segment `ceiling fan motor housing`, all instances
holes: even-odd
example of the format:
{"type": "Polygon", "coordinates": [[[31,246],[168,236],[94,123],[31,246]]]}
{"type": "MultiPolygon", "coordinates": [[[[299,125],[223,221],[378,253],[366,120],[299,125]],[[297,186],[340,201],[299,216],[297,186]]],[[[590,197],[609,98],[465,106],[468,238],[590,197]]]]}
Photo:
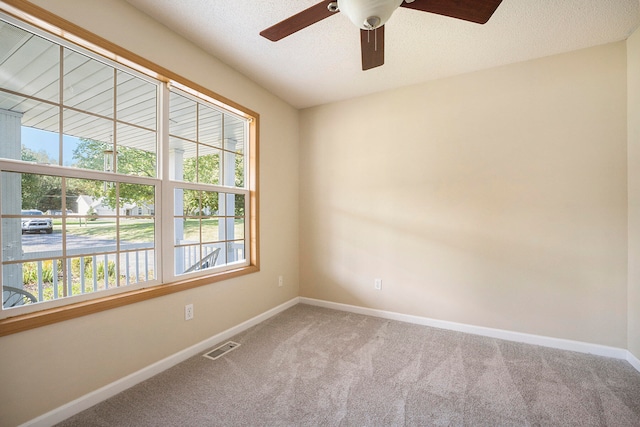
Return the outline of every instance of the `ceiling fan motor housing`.
{"type": "Polygon", "coordinates": [[[386,23],[394,11],[399,7],[403,0],[338,0],[338,5],[340,12],[346,14],[353,23],[358,27],[365,30],[372,30],[378,28],[386,23]]]}

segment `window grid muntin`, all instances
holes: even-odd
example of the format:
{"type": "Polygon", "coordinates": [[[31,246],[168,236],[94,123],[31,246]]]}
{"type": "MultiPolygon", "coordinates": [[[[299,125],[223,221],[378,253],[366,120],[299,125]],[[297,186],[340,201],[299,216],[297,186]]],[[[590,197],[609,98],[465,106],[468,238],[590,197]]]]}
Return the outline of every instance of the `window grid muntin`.
{"type": "MultiPolygon", "coordinates": [[[[39,283],[37,296],[42,297],[42,288],[54,286],[53,293],[55,299],[49,300],[38,299],[38,304],[45,304],[77,297],[94,295],[95,291],[87,293],[67,295],[72,287],[73,272],[69,267],[74,259],[82,257],[104,258],[107,269],[103,267],[103,271],[108,271],[111,262],[115,267],[114,286],[99,289],[100,292],[111,291],[122,288],[121,291],[154,285],[161,283],[161,266],[159,262],[158,227],[159,219],[148,214],[147,218],[154,218],[154,230],[153,245],[149,248],[139,248],[137,252],[144,252],[144,256],[148,258],[148,252],[152,252],[152,276],[146,275],[150,280],[141,281],[137,273],[135,282],[131,284],[131,277],[129,273],[123,274],[123,268],[126,268],[129,254],[136,252],[135,249],[122,247],[123,240],[119,239],[120,231],[120,220],[127,217],[126,213],[120,215],[120,202],[119,185],[130,183],[125,176],[115,177],[111,174],[106,174],[115,185],[115,215],[101,215],[101,219],[114,219],[115,250],[92,251],[87,247],[83,247],[70,253],[67,242],[70,234],[65,230],[69,223],[74,222],[79,218],[89,218],[88,214],[73,218],[66,213],[68,208],[65,193],[68,179],[87,179],[77,176],[70,177],[65,175],[65,169],[58,166],[43,167],[58,172],[56,175],[48,175],[39,170],[33,173],[34,168],[42,169],[41,165],[25,164],[14,162],[8,162],[0,159],[0,180],[4,177],[4,172],[13,173],[29,173],[61,178],[62,193],[61,198],[61,246],[59,255],[48,251],[41,252],[41,256],[29,256],[14,260],[4,260],[4,252],[0,263],[3,267],[13,265],[21,264],[24,273],[24,264],[37,263],[55,260],[56,265],[60,264],[59,274],[63,277],[57,278],[48,286],[39,283]],[[123,256],[125,257],[125,267],[120,263],[123,256]],[[113,261],[107,259],[113,257],[113,261]]],[[[159,191],[157,180],[143,179],[149,185],[154,187],[154,197],[157,201],[159,191]]],[[[0,210],[1,219],[20,219],[23,215],[13,214],[6,214],[0,210]]],[[[42,218],[58,218],[58,216],[44,214],[42,218]]],[[[69,172],[83,171],[70,168],[69,172]]],[[[96,173],[104,176],[106,173],[96,173]]],[[[105,272],[105,278],[110,275],[105,272]]],[[[2,306],[3,311],[8,310],[2,306]]]]}
{"type": "MultiPolygon", "coordinates": [[[[250,214],[252,211],[249,206],[250,200],[248,186],[250,182],[249,177],[250,170],[248,144],[254,144],[251,139],[256,136],[249,133],[250,124],[253,119],[252,115],[246,112],[240,107],[225,104],[224,102],[184,85],[178,81],[171,80],[163,77],[155,71],[152,71],[153,63],[151,68],[139,64],[134,60],[119,56],[108,51],[97,44],[90,42],[86,42],[75,36],[71,33],[65,33],[65,37],[89,47],[99,53],[95,55],[92,51],[61,38],[32,27],[28,24],[8,16],[0,12],[0,18],[19,28],[24,29],[32,34],[60,45],[59,49],[63,50],[63,45],[66,47],[72,47],[74,51],[84,54],[88,53],[91,58],[119,70],[126,64],[134,68],[126,71],[156,84],[160,81],[168,82],[174,87],[180,87],[198,99],[203,99],[211,103],[226,114],[231,114],[235,115],[243,120],[245,128],[244,151],[245,158],[244,175],[244,186],[246,191],[239,191],[239,193],[246,193],[244,222],[245,226],[245,237],[244,241],[246,253],[254,257],[254,251],[249,244],[250,238],[250,224],[255,224],[255,219],[250,219],[250,214]],[[109,59],[109,57],[118,59],[117,62],[109,59]],[[105,54],[107,57],[100,56],[105,54]]],[[[158,252],[164,247],[168,246],[164,243],[171,238],[165,229],[166,225],[173,227],[168,221],[161,221],[160,210],[157,215],[156,240],[157,243],[155,256],[159,259],[158,252]],[[159,238],[161,229],[165,230],[163,233],[166,239],[162,240],[159,238]]],[[[162,148],[157,150],[157,160],[158,178],[163,177],[162,172],[163,158],[167,156],[166,145],[163,141],[162,148]]],[[[9,159],[0,159],[0,165],[2,165],[2,170],[13,172],[17,172],[21,171],[21,166],[15,165],[13,160],[9,159]]],[[[67,171],[66,177],[85,177],[89,176],[98,171],[84,170],[78,171],[67,171]]],[[[64,33],[55,26],[50,24],[45,21],[29,20],[33,23],[37,22],[37,25],[59,34],[64,33]]],[[[160,194],[166,194],[173,191],[167,187],[166,181],[164,185],[167,191],[163,190],[160,182],[156,187],[156,198],[158,205],[162,205],[160,194]]],[[[59,144],[60,152],[58,164],[63,162],[62,147],[63,134],[61,131],[62,124],[60,124],[58,132],[60,139],[59,144]]],[[[162,96],[162,90],[158,90],[157,94],[158,110],[162,111],[166,108],[161,104],[162,96]]],[[[161,131],[167,125],[158,125],[160,126],[157,130],[159,138],[164,141],[167,134],[161,131]]],[[[48,305],[54,307],[68,304],[68,302],[60,303],[62,301],[54,301],[55,305],[48,305]]],[[[226,188],[226,192],[236,193],[238,189],[230,188],[226,188]]],[[[40,174],[47,173],[47,172],[37,168],[34,173],[40,174]]],[[[162,116],[158,113],[157,118],[157,123],[163,122],[162,116]]],[[[130,176],[132,182],[140,182],[140,180],[130,176]]],[[[246,264],[250,265],[250,257],[246,256],[246,264]]],[[[164,277],[160,271],[161,264],[159,264],[159,272],[158,277],[164,277]]],[[[63,93],[62,81],[60,83],[60,93],[63,93]]],[[[105,179],[116,180],[111,172],[112,176],[105,179]]],[[[119,121],[117,117],[114,120],[114,126],[119,121]]],[[[58,108],[62,109],[62,103],[60,103],[58,108]]],[[[114,114],[117,114],[117,109],[114,109],[114,114]]],[[[48,101],[45,98],[41,101],[48,101]]],[[[121,182],[128,182],[126,179],[121,182]]],[[[165,275],[165,282],[168,276],[165,275]]],[[[167,174],[166,168],[164,174],[167,174]]],[[[100,176],[99,172],[96,176],[100,176]]]]}
{"type": "MultiPolygon", "coordinates": [[[[0,91],[57,107],[59,111],[58,116],[59,154],[59,164],[63,164],[63,151],[64,119],[63,114],[64,110],[87,114],[87,115],[111,121],[113,126],[112,132],[114,147],[118,146],[116,127],[118,123],[134,126],[158,134],[159,112],[158,104],[161,82],[125,65],[116,62],[57,36],[43,31],[31,25],[0,12],[0,20],[36,37],[57,45],[59,51],[58,62],[59,71],[57,82],[59,87],[56,101],[18,92],[0,87],[0,91]],[[64,69],[67,56],[80,55],[88,60],[84,62],[90,62],[108,67],[113,76],[113,104],[111,108],[111,115],[100,114],[94,111],[79,108],[75,105],[67,103],[65,97],[65,76],[64,69]],[[156,87],[155,129],[146,127],[120,120],[117,115],[117,93],[118,89],[117,76],[119,71],[141,80],[156,87]],[[69,55],[64,53],[68,51],[69,55]]],[[[159,155],[158,135],[156,136],[156,159],[159,155]]],[[[156,161],[156,176],[158,176],[158,165],[156,161]]]]}
{"type": "MultiPolygon", "coordinates": [[[[188,266],[176,263],[177,252],[179,248],[200,247],[200,253],[204,252],[203,247],[207,245],[221,245],[226,250],[221,250],[218,258],[223,260],[214,266],[213,271],[220,271],[250,264],[249,247],[249,228],[248,213],[250,195],[248,190],[230,191],[232,189],[209,185],[205,186],[199,184],[183,182],[172,183],[172,191],[175,196],[177,190],[201,192],[205,191],[218,193],[219,200],[225,195],[241,195],[244,199],[243,209],[245,214],[243,216],[229,215],[225,212],[221,212],[221,208],[218,204],[218,215],[195,215],[187,213],[183,205],[182,212],[174,212],[172,224],[175,225],[178,220],[199,220],[199,242],[177,243],[173,234],[174,241],[172,253],[173,260],[171,272],[177,279],[190,275],[195,275],[196,272],[186,272],[192,265],[188,266]],[[218,219],[218,232],[223,226],[224,234],[224,239],[213,241],[207,241],[202,239],[202,219],[218,219]],[[243,233],[242,238],[229,239],[226,228],[228,219],[233,219],[235,224],[235,219],[242,219],[243,233]],[[230,245],[242,243],[243,259],[227,262],[227,255],[231,252],[230,245]],[[175,271],[181,266],[183,273],[175,271]],[[201,189],[206,186],[209,189],[201,189]]],[[[198,212],[202,212],[202,199],[200,195],[198,212]]],[[[209,267],[202,271],[209,271],[213,267],[209,267]]],[[[165,270],[165,275],[170,273],[165,270]]],[[[225,201],[225,210],[227,209],[225,201]]]]}
{"type": "MultiPolygon", "coordinates": [[[[77,133],[72,131],[65,132],[65,127],[70,121],[66,119],[65,114],[71,112],[83,114],[90,124],[95,126],[95,119],[101,119],[105,121],[107,132],[113,135],[113,149],[116,153],[119,140],[118,135],[118,125],[124,125],[148,131],[155,135],[153,144],[156,156],[158,152],[158,135],[157,131],[159,116],[158,106],[160,82],[150,79],[120,65],[106,61],[90,52],[82,52],[83,49],[71,45],[63,40],[49,40],[53,45],[57,45],[59,73],[57,77],[57,81],[59,88],[57,102],[49,99],[42,99],[29,94],[3,90],[3,92],[12,94],[21,98],[43,103],[57,109],[57,129],[47,128],[40,130],[48,130],[56,132],[58,136],[58,165],[63,165],[65,161],[64,154],[64,146],[67,135],[72,135],[77,133]],[[81,94],[85,99],[78,102],[67,102],[65,87],[67,76],[63,70],[70,58],[78,58],[80,63],[89,64],[103,73],[111,75],[112,81],[108,86],[111,105],[107,112],[93,108],[77,108],[91,102],[91,97],[81,94]],[[130,80],[137,77],[141,82],[152,85],[155,99],[153,110],[154,122],[153,128],[145,127],[138,124],[120,120],[118,116],[118,75],[130,75],[130,80]]],[[[116,251],[109,252],[101,251],[90,251],[88,247],[81,251],[81,255],[98,256],[115,256],[116,276],[116,286],[120,287],[120,272],[123,268],[120,264],[121,254],[128,260],[128,251],[123,251],[121,247],[119,226],[120,214],[115,219],[115,245],[116,251]]],[[[80,254],[68,255],[66,242],[70,236],[66,229],[67,224],[66,203],[66,198],[63,203],[62,228],[62,244],[58,259],[62,260],[61,266],[63,283],[69,280],[71,286],[72,273],[68,267],[70,260],[80,254]]],[[[63,168],[53,172],[53,176],[61,177],[63,182],[61,189],[63,197],[66,191],[65,177],[77,174],[66,175],[63,168]]],[[[157,231],[154,236],[153,253],[153,265],[160,265],[157,261],[159,235],[157,231]]],[[[10,22],[23,31],[32,33],[31,37],[38,37],[40,31],[10,22]]],[[[28,262],[41,261],[50,256],[46,253],[41,256],[31,256],[27,259],[20,261],[28,262]]],[[[13,172],[19,172],[20,168],[14,169],[10,159],[1,159],[8,166],[2,171],[13,172]]],[[[117,155],[114,160],[108,180],[113,180],[113,172],[117,164],[117,155]]],[[[86,177],[92,175],[85,170],[80,169],[79,177],[86,177]]],[[[152,273],[157,279],[161,278],[160,269],[156,268],[152,273]]],[[[152,183],[155,193],[159,195],[158,183],[152,183]]],[[[125,179],[121,182],[135,182],[136,180],[127,181],[127,175],[118,174],[125,179]]],[[[34,172],[38,175],[47,174],[40,169],[34,172]]],[[[147,284],[161,281],[152,278],[147,284]]],[[[19,57],[21,53],[16,48],[15,55],[19,57]]],[[[125,280],[128,284],[130,278],[127,273],[125,280]]],[[[95,138],[103,142],[107,138],[95,138]]],[[[119,190],[116,190],[116,196],[119,200],[119,190]]],[[[157,165],[153,175],[157,175],[157,165]]],[[[21,159],[15,161],[21,164],[21,159]]],[[[156,224],[153,229],[159,229],[156,224]]],[[[87,135],[76,134],[82,137],[87,135]]],[[[140,282],[137,277],[136,283],[140,282]]]]}
{"type": "MultiPolygon", "coordinates": [[[[249,248],[249,223],[248,219],[250,195],[248,188],[248,155],[249,121],[244,118],[184,91],[169,87],[169,117],[171,130],[168,135],[170,146],[175,147],[177,142],[182,144],[180,148],[186,153],[194,153],[195,162],[195,177],[189,178],[183,173],[182,180],[174,176],[170,177],[171,193],[174,198],[174,215],[172,223],[172,233],[173,243],[171,253],[173,260],[171,269],[174,277],[179,278],[196,273],[182,273],[190,268],[177,259],[183,255],[179,253],[179,249],[199,248],[199,254],[204,253],[203,247],[207,245],[222,245],[226,248],[241,241],[244,252],[241,261],[227,262],[227,250],[221,250],[215,269],[234,268],[241,265],[249,265],[250,259],[247,252],[249,248]],[[175,190],[215,192],[219,194],[242,195],[244,199],[244,230],[242,239],[228,239],[225,232],[225,239],[213,242],[204,241],[202,237],[202,216],[188,215],[181,200],[182,212],[175,212],[178,201],[175,190]],[[218,184],[203,183],[200,176],[201,166],[199,159],[202,147],[218,150],[218,184]],[[220,140],[218,144],[205,143],[201,142],[204,136],[201,130],[202,109],[219,113],[221,117],[220,130],[220,140]],[[226,150],[224,127],[225,116],[229,116],[244,123],[241,150],[226,150]],[[176,241],[177,228],[179,219],[183,221],[198,219],[199,225],[198,241],[181,243],[176,241]],[[235,157],[239,154],[244,158],[243,175],[244,187],[236,187],[235,157]],[[234,177],[232,183],[224,182],[227,155],[234,155],[234,177]],[[172,110],[172,102],[176,102],[178,107],[172,110]],[[174,119],[172,113],[177,111],[178,118],[174,119]],[[186,120],[183,124],[179,121],[180,117],[186,120]]],[[[218,221],[218,227],[226,228],[227,215],[222,215],[218,221]]],[[[186,236],[185,229],[181,228],[183,240],[186,236]]],[[[195,264],[197,260],[187,257],[195,264]]],[[[183,166],[188,159],[183,158],[183,166]]]]}
{"type": "MultiPolygon", "coordinates": [[[[220,150],[219,171],[220,186],[227,188],[235,188],[248,189],[249,176],[248,165],[249,119],[237,114],[230,110],[226,110],[207,100],[195,96],[176,87],[170,86],[170,100],[173,94],[182,97],[195,103],[194,122],[195,122],[194,137],[190,138],[185,136],[169,132],[169,138],[174,138],[177,140],[194,144],[196,149],[196,156],[199,151],[199,146],[204,145],[215,149],[220,150]],[[201,106],[221,113],[222,117],[220,146],[202,142],[200,132],[200,108],[201,106]],[[224,178],[225,174],[225,163],[224,158],[227,153],[243,156],[243,179],[244,185],[240,187],[235,186],[235,177],[232,183],[226,183],[224,178]],[[225,135],[225,116],[229,116],[243,123],[241,150],[228,150],[225,135]]],[[[194,182],[199,182],[198,177],[198,165],[196,165],[196,177],[194,182]]],[[[175,122],[169,126],[176,126],[175,122]]],[[[171,106],[169,114],[171,119],[171,106]]],[[[191,182],[181,180],[178,182],[191,182]]]]}

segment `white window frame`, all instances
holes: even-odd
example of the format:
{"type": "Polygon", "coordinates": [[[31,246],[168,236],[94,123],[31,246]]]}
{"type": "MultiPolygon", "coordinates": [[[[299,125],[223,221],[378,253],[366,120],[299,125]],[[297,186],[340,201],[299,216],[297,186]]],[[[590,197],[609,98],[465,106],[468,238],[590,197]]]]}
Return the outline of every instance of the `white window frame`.
{"type": "Polygon", "coordinates": [[[104,172],[29,163],[18,160],[0,159],[0,170],[10,172],[43,174],[73,178],[103,180],[156,185],[155,232],[156,280],[137,285],[64,298],[7,310],[0,311],[0,336],[128,304],[259,271],[258,228],[257,155],[259,115],[235,103],[116,46],[72,24],[58,21],[55,16],[33,5],[24,5],[29,11],[22,10],[23,5],[12,1],[0,1],[0,11],[4,20],[55,43],[72,49],[115,68],[120,69],[158,84],[157,169],[157,178],[141,177],[104,172]],[[246,143],[244,150],[245,185],[244,189],[172,181],[168,179],[168,99],[169,85],[189,94],[200,102],[209,103],[228,114],[232,114],[246,121],[246,143]],[[176,187],[236,193],[245,195],[245,262],[176,276],[172,268],[162,267],[167,259],[173,260],[173,194],[176,187]],[[64,314],[55,308],[65,306],[64,314]]]}
{"type": "MultiPolygon", "coordinates": [[[[220,272],[248,266],[250,262],[250,257],[246,255],[250,250],[250,227],[249,214],[251,207],[250,202],[251,196],[248,183],[251,179],[251,171],[249,167],[248,160],[251,154],[247,141],[250,134],[249,125],[251,120],[230,109],[223,109],[206,97],[197,95],[186,91],[175,82],[171,82],[162,96],[168,99],[170,90],[193,101],[202,104],[226,114],[245,121],[245,145],[243,149],[245,159],[244,176],[244,188],[222,185],[197,183],[185,181],[178,181],[170,179],[165,180],[163,185],[166,190],[164,197],[168,200],[174,201],[175,189],[201,190],[227,194],[231,193],[243,195],[245,200],[244,244],[245,250],[245,260],[212,268],[204,271],[220,272]]],[[[175,232],[174,227],[173,215],[171,221],[164,221],[171,225],[169,238],[165,240],[171,243],[163,246],[165,259],[171,259],[170,267],[175,265],[175,243],[173,237],[175,232]]],[[[174,269],[165,267],[164,273],[167,281],[173,281],[191,277],[196,277],[204,275],[203,270],[180,274],[175,274],[174,269]]],[[[169,153],[169,132],[166,132],[167,137],[163,144],[163,153],[169,153]]],[[[167,174],[170,168],[169,161],[169,155],[164,155],[164,170],[167,174]]],[[[220,164],[224,161],[225,156],[221,155],[220,164]]],[[[167,114],[167,129],[169,116],[167,114]]],[[[170,212],[173,214],[173,204],[170,212]]]]}

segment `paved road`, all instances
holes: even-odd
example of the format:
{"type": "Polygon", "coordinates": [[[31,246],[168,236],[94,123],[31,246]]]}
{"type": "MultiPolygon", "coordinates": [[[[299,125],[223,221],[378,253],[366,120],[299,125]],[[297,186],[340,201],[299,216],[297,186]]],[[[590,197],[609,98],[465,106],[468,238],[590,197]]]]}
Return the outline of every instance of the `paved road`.
{"type": "MultiPolygon", "coordinates": [[[[22,249],[25,254],[37,252],[62,251],[62,234],[57,233],[51,234],[28,234],[22,235],[22,249]]],[[[100,251],[103,252],[105,247],[111,247],[115,250],[116,240],[93,238],[68,234],[66,242],[68,251],[83,249],[98,248],[96,247],[104,248],[100,251]]],[[[128,245],[131,248],[135,247],[140,248],[143,246],[149,248],[153,248],[153,242],[145,244],[131,244],[121,243],[121,249],[126,249],[128,245]]]]}
{"type": "MultiPolygon", "coordinates": [[[[57,250],[61,250],[62,246],[62,234],[55,233],[53,234],[28,234],[22,235],[22,250],[26,253],[57,250]]],[[[67,249],[78,249],[99,246],[104,246],[115,245],[116,241],[114,240],[102,239],[95,239],[71,235],[67,235],[67,249]]]]}

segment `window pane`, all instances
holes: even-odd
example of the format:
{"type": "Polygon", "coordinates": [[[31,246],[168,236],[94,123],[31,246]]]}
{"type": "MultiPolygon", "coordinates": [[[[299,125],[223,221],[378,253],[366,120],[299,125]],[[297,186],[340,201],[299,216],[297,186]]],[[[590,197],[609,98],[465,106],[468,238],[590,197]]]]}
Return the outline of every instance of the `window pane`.
{"type": "Polygon", "coordinates": [[[220,245],[190,245],[175,248],[176,264],[175,271],[176,275],[209,269],[215,266],[223,264],[221,256],[222,252],[220,245]]]}
{"type": "Polygon", "coordinates": [[[199,270],[199,264],[198,262],[201,258],[201,245],[189,245],[175,248],[175,260],[176,264],[174,270],[176,275],[199,270]]]}
{"type": "Polygon", "coordinates": [[[21,159],[25,161],[53,165],[59,164],[59,133],[45,131],[35,128],[22,127],[21,133],[22,137],[21,159]]]}
{"type": "Polygon", "coordinates": [[[182,189],[175,189],[174,192],[174,216],[181,216],[185,215],[184,208],[184,203],[183,199],[184,195],[184,190],[182,189]]]}
{"type": "Polygon", "coordinates": [[[58,45],[4,22],[0,22],[0,55],[2,59],[0,66],[0,86],[6,89],[42,99],[57,102],[59,98],[59,79],[60,69],[59,64],[60,50],[58,45]]]}
{"type": "Polygon", "coordinates": [[[125,284],[128,285],[156,279],[155,256],[154,250],[137,249],[123,253],[120,258],[120,270],[125,277],[125,284]]]}
{"type": "Polygon", "coordinates": [[[130,74],[119,70],[117,73],[117,120],[146,128],[150,130],[157,130],[157,125],[156,115],[157,109],[157,86],[154,84],[133,76],[130,74]]]}
{"type": "Polygon", "coordinates": [[[185,218],[181,217],[177,218],[174,218],[174,244],[176,245],[180,245],[185,243],[184,240],[184,228],[185,218]]]}
{"type": "MultiPolygon", "coordinates": [[[[114,101],[114,69],[94,59],[65,48],[64,53],[64,84],[63,105],[107,117],[113,117],[114,101]]],[[[87,133],[86,130],[80,133],[87,133]]]]}
{"type": "Polygon", "coordinates": [[[241,262],[246,260],[245,245],[244,240],[237,240],[229,243],[229,250],[227,256],[227,263],[236,262],[241,262]]]}
{"type": "Polygon", "coordinates": [[[112,143],[83,138],[69,138],[65,140],[65,157],[68,150],[72,152],[71,166],[84,169],[88,169],[108,172],[113,171],[114,163],[114,152],[112,143]]]}
{"type": "Polygon", "coordinates": [[[244,172],[244,156],[232,152],[224,151],[223,180],[223,185],[231,187],[243,188],[245,183],[244,172]]]}
{"type": "Polygon", "coordinates": [[[213,216],[218,215],[219,207],[219,193],[215,192],[203,191],[201,194],[201,214],[204,216],[213,216]]]}
{"type": "Polygon", "coordinates": [[[121,260],[122,270],[127,276],[136,278],[135,282],[141,281],[140,275],[143,274],[146,276],[150,274],[153,279],[155,276],[155,269],[152,268],[154,259],[148,256],[153,254],[155,238],[155,222],[154,218],[140,218],[128,217],[120,220],[119,229],[119,234],[120,250],[127,252],[121,255],[121,260]],[[141,265],[145,265],[145,269],[140,271],[141,265]],[[151,269],[154,271],[147,271],[151,269]]]}
{"type": "Polygon", "coordinates": [[[224,230],[219,227],[221,219],[217,217],[202,219],[202,243],[209,243],[223,241],[225,237],[224,230]]]}
{"type": "MultiPolygon", "coordinates": [[[[181,194],[182,201],[186,206],[181,209],[186,215],[175,218],[174,223],[175,237],[176,275],[206,269],[225,264],[226,260],[237,260],[237,255],[234,255],[233,248],[234,243],[227,240],[237,241],[244,238],[244,219],[239,219],[237,225],[233,223],[237,220],[232,217],[225,218],[219,216],[221,200],[234,206],[236,195],[225,194],[221,197],[219,192],[188,190],[176,191],[176,201],[181,194]]],[[[234,211],[233,206],[229,210],[234,211]]],[[[175,212],[181,212],[177,208],[175,212]]]]}
{"type": "Polygon", "coordinates": [[[2,284],[23,290],[24,279],[23,274],[24,261],[43,259],[47,257],[60,257],[62,253],[61,222],[58,217],[62,203],[62,178],[43,175],[3,172],[0,176],[0,187],[2,195],[2,259],[3,263],[2,278],[2,284]]]}
{"type": "Polygon", "coordinates": [[[122,124],[118,124],[116,136],[118,146],[123,147],[134,148],[154,153],[157,151],[156,132],[139,127],[122,124]]]}
{"type": "Polygon", "coordinates": [[[3,172],[0,179],[3,197],[2,204],[2,223],[3,261],[39,258],[45,252],[51,256],[60,255],[62,250],[60,234],[61,228],[61,221],[56,217],[61,211],[62,178],[43,175],[3,172]]]}
{"type": "MultiPolygon", "coordinates": [[[[119,183],[120,202],[119,206],[125,216],[120,219],[118,236],[120,244],[120,250],[132,252],[122,256],[123,270],[126,279],[130,280],[133,273],[131,265],[127,266],[126,264],[135,261],[138,268],[141,262],[141,256],[148,256],[145,250],[154,248],[155,236],[155,221],[153,217],[155,212],[154,195],[154,186],[149,185],[131,184],[119,183]]],[[[139,278],[139,272],[134,276],[139,278]]],[[[148,265],[148,259],[144,265],[148,265]]]]}
{"type": "Polygon", "coordinates": [[[116,161],[117,165],[117,172],[124,174],[151,177],[156,177],[156,133],[139,128],[126,125],[119,124],[117,128],[117,157],[116,161]]]}
{"type": "Polygon", "coordinates": [[[71,276],[72,288],[72,294],[75,295],[94,292],[105,288],[102,274],[98,275],[97,267],[98,267],[97,257],[93,256],[82,256],[80,257],[74,257],[70,259],[70,267],[68,271],[71,276]],[[94,281],[94,271],[96,273],[94,281]]]}
{"type": "MultiPolygon", "coordinates": [[[[90,289],[97,290],[104,290],[114,288],[118,286],[118,269],[117,254],[100,254],[82,257],[85,259],[85,281],[90,282],[92,285],[90,289]]],[[[77,277],[76,280],[80,281],[77,277]]]]}
{"type": "MultiPolygon", "coordinates": [[[[198,165],[197,156],[187,158],[183,159],[182,169],[183,173],[182,179],[175,178],[177,180],[182,180],[186,182],[197,182],[197,169],[198,165]]],[[[180,165],[175,165],[177,170],[180,165]]]]}
{"type": "Polygon", "coordinates": [[[246,217],[247,213],[245,208],[246,204],[246,199],[244,195],[236,195],[235,200],[235,211],[234,213],[236,217],[246,217]]]}
{"type": "MultiPolygon", "coordinates": [[[[59,221],[53,225],[54,231],[52,232],[46,231],[48,226],[49,231],[53,220],[51,217],[43,216],[35,219],[25,216],[25,220],[31,221],[23,227],[27,230],[22,236],[20,243],[22,254],[14,257],[6,257],[3,261],[7,261],[11,258],[25,260],[41,259],[47,257],[55,257],[57,258],[62,256],[62,246],[61,223],[59,221]]],[[[14,246],[18,242],[14,241],[14,246]]]]}
{"type": "Polygon", "coordinates": [[[201,211],[200,202],[200,191],[194,190],[183,190],[183,215],[188,216],[200,216],[200,209],[201,211]]]}
{"type": "Polygon", "coordinates": [[[169,116],[169,131],[171,135],[194,141],[196,141],[197,131],[196,125],[197,111],[195,102],[183,96],[179,95],[172,91],[170,95],[169,116]]]}
{"type": "Polygon", "coordinates": [[[198,140],[199,142],[220,148],[222,147],[222,127],[223,115],[220,111],[200,104],[199,109],[199,121],[198,140]]]}
{"type": "Polygon", "coordinates": [[[227,193],[224,198],[225,206],[223,210],[222,208],[223,215],[228,216],[242,217],[244,213],[244,202],[245,196],[240,194],[235,194],[227,193]]]}
{"type": "Polygon", "coordinates": [[[183,218],[183,224],[184,230],[182,238],[180,240],[179,236],[176,236],[177,240],[179,240],[181,244],[190,243],[200,243],[200,234],[201,220],[197,218],[183,218]]]}
{"type": "Polygon", "coordinates": [[[58,164],[59,156],[59,121],[58,108],[49,104],[40,102],[15,95],[0,92],[0,132],[2,136],[2,142],[0,146],[0,157],[10,159],[18,159],[45,164],[58,164]]]}
{"type": "Polygon", "coordinates": [[[170,163],[169,178],[176,181],[195,182],[197,181],[197,145],[196,143],[184,141],[176,138],[170,138],[169,163],[170,163]]]}
{"type": "MultiPolygon", "coordinates": [[[[199,147],[199,154],[197,159],[198,171],[198,182],[210,184],[219,184],[220,170],[220,150],[201,144],[199,147]]],[[[185,170],[189,164],[190,163],[185,163],[185,170]]]]}
{"type": "Polygon", "coordinates": [[[211,242],[220,241],[220,242],[224,241],[228,239],[227,234],[226,219],[222,217],[218,217],[214,219],[215,227],[215,235],[209,235],[210,239],[207,241],[211,242]]]}
{"type": "Polygon", "coordinates": [[[116,244],[117,233],[116,228],[116,184],[112,182],[107,182],[96,180],[74,179],[67,179],[67,206],[73,211],[65,218],[67,250],[69,254],[75,255],[97,253],[113,252],[117,249],[116,244]]]}
{"type": "Polygon", "coordinates": [[[67,209],[72,211],[76,216],[87,217],[98,215],[115,215],[115,208],[116,204],[115,195],[115,183],[97,180],[79,179],[66,179],[66,193],[67,209]]]}
{"type": "Polygon", "coordinates": [[[243,218],[231,218],[226,221],[227,229],[227,235],[232,235],[234,239],[244,239],[245,235],[245,223],[243,218]]]}
{"type": "Polygon", "coordinates": [[[99,215],[92,215],[80,223],[73,219],[67,222],[66,237],[67,250],[69,254],[76,255],[98,253],[106,253],[115,252],[117,248],[116,243],[116,220],[113,216],[99,215]]]}
{"type": "Polygon", "coordinates": [[[82,113],[72,110],[64,110],[63,115],[63,130],[65,135],[81,139],[88,139],[109,143],[113,142],[114,132],[113,122],[93,115],[82,113]]]}
{"type": "Polygon", "coordinates": [[[245,188],[245,156],[236,153],[235,158],[235,187],[240,188],[245,188]]]}
{"type": "Polygon", "coordinates": [[[245,141],[245,132],[246,126],[245,121],[229,114],[225,114],[224,125],[224,134],[225,150],[237,152],[243,152],[245,141]]]}
{"type": "Polygon", "coordinates": [[[65,295],[63,276],[63,263],[58,259],[46,259],[19,264],[15,266],[21,273],[22,279],[20,288],[30,293],[37,302],[43,302],[59,298],[65,295]]]}

